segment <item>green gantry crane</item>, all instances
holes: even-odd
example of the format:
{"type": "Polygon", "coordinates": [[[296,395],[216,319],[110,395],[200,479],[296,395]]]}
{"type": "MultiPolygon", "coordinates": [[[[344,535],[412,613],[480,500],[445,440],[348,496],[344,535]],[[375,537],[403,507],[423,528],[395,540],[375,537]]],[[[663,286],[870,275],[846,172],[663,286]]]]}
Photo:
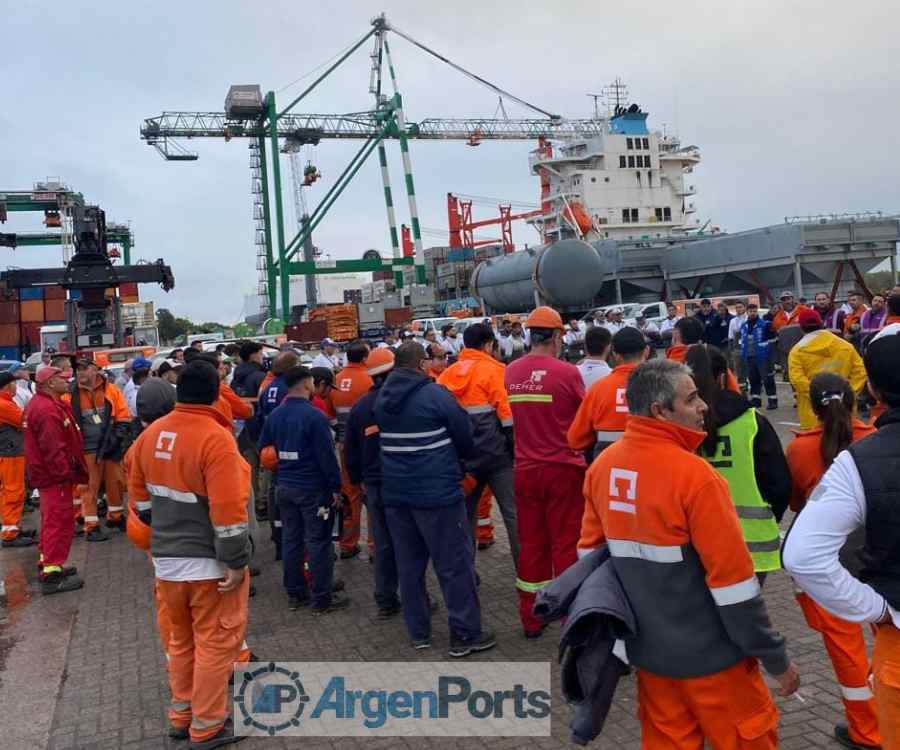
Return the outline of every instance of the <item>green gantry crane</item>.
{"type": "Polygon", "coordinates": [[[424,255],[409,148],[409,140],[463,140],[474,146],[482,140],[532,140],[596,135],[601,132],[601,123],[595,119],[567,120],[516,97],[455,63],[393,26],[382,14],[372,20],[371,29],[336,60],[298,96],[279,112],[272,90],[262,97],[258,87],[232,87],[224,112],[189,112],[169,111],[145,120],[140,130],[141,138],[171,161],[194,161],[198,156],[181,145],[177,138],[255,138],[259,154],[259,175],[262,186],[268,309],[271,316],[277,309],[276,285],[280,290],[282,315],[287,319],[290,309],[290,275],[393,270],[399,287],[403,285],[402,267],[415,265],[417,283],[425,283],[424,255]],[[468,119],[434,118],[407,123],[387,37],[389,31],[498,94],[501,107],[504,97],[534,111],[539,117],[532,119],[468,119]],[[311,246],[311,234],[374,150],[378,150],[392,251],[391,260],[371,259],[330,261],[313,259],[309,252],[303,261],[296,260],[298,253],[311,246]],[[357,139],[365,142],[291,240],[286,240],[282,192],[279,138],[294,148],[328,139],[357,139]],[[373,110],[343,114],[295,114],[290,111],[369,39],[374,39],[369,90],[376,100],[373,110]],[[413,259],[402,257],[385,148],[386,140],[399,140],[415,255],[413,259]],[[272,174],[275,228],[273,238],[269,180],[269,160],[272,174]],[[383,92],[385,62],[393,91],[390,96],[383,92]],[[256,89],[258,101],[254,102],[251,89],[256,89]]]}

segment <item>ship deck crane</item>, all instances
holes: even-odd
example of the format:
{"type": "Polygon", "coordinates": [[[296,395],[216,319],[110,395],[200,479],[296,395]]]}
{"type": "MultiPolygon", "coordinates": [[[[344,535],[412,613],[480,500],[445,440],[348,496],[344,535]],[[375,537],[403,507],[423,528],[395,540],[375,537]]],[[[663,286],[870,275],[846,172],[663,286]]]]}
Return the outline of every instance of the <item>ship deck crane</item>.
{"type": "Polygon", "coordinates": [[[425,283],[424,256],[409,149],[409,140],[461,140],[471,144],[487,140],[534,140],[596,135],[602,126],[598,120],[568,120],[517,97],[466,69],[390,24],[383,14],[373,19],[370,30],[349,48],[281,111],[276,105],[275,93],[269,90],[253,113],[167,111],[143,121],[141,139],[153,146],[169,161],[190,161],[198,157],[179,143],[178,138],[248,138],[256,140],[260,157],[259,177],[262,185],[268,308],[271,316],[277,308],[276,280],[280,289],[282,315],[286,317],[290,309],[289,280],[291,275],[392,270],[402,285],[402,267],[415,265],[417,282],[425,283]],[[387,37],[389,31],[497,94],[502,99],[513,101],[538,115],[529,119],[428,118],[417,122],[407,122],[387,37]],[[344,261],[294,260],[314,230],[362,166],[377,148],[381,168],[392,250],[390,261],[364,260],[344,261]],[[365,141],[294,237],[286,240],[282,192],[279,139],[289,139],[300,144],[316,144],[325,139],[352,139],[365,141]],[[341,114],[295,114],[290,111],[368,40],[374,39],[369,89],[376,102],[373,110],[341,114]],[[396,221],[384,143],[390,140],[399,140],[415,258],[403,257],[396,221]],[[393,93],[390,97],[382,91],[384,62],[387,67],[393,93]],[[269,167],[274,188],[274,234],[269,182],[269,167]]]}

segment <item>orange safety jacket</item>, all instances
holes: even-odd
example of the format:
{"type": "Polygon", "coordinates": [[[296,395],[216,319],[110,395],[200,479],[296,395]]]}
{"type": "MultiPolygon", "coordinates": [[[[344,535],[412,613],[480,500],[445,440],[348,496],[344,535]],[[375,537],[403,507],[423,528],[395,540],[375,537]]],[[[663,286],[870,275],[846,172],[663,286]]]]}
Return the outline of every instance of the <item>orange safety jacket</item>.
{"type": "Polygon", "coordinates": [[[374,384],[364,362],[362,363],[349,363],[336,375],[334,388],[332,388],[326,400],[327,409],[326,414],[334,414],[337,421],[337,441],[342,441],[346,423],[352,408],[360,398],[370,391],[374,384]]]}
{"type": "MultiPolygon", "coordinates": [[[[688,349],[697,344],[687,345],[682,344],[669,347],[666,351],[666,358],[680,363],[684,363],[688,349]]],[[[741,393],[737,380],[730,368],[727,371],[726,384],[726,388],[737,393],[741,393]]]]}
{"type": "Polygon", "coordinates": [[[456,363],[447,368],[439,377],[437,383],[447,388],[469,415],[473,428],[473,436],[476,450],[473,457],[465,462],[465,472],[478,476],[502,466],[509,466],[512,462],[510,445],[503,431],[512,429],[513,417],[505,385],[505,366],[489,354],[479,350],[466,348],[462,350],[456,363]]]}
{"type": "Polygon", "coordinates": [[[605,444],[613,443],[623,436],[628,415],[628,407],[626,399],[627,381],[638,364],[619,364],[604,378],[594,383],[586,394],[567,433],[567,440],[570,448],[581,451],[589,448],[596,443],[605,444]]]}
{"type": "Polygon", "coordinates": [[[786,313],[783,308],[778,311],[772,320],[772,329],[777,332],[781,328],[790,325],[796,324],[799,317],[800,313],[810,308],[804,305],[797,304],[790,313],[786,313]]]}
{"type": "Polygon", "coordinates": [[[142,432],[133,445],[129,458],[128,493],[136,512],[151,510],[151,553],[153,557],[214,558],[234,570],[248,565],[250,550],[247,509],[250,484],[250,467],[240,454],[226,419],[211,406],[178,403],[171,413],[155,421],[142,432]]]}
{"type": "Polygon", "coordinates": [[[246,420],[253,416],[253,407],[251,403],[237,395],[231,387],[222,381],[220,384],[219,393],[220,398],[225,400],[229,404],[233,419],[246,420]]]}
{"type": "MultiPolygon", "coordinates": [[[[821,424],[809,430],[794,430],[795,438],[787,445],[785,453],[790,471],[792,483],[790,507],[793,512],[800,512],[805,505],[807,499],[824,474],[826,469],[821,456],[820,448],[823,432],[821,424]]],[[[866,424],[857,418],[853,418],[852,442],[854,442],[876,431],[874,427],[866,424]]]]}
{"type": "Polygon", "coordinates": [[[605,543],[637,619],[638,636],[625,642],[629,662],[654,674],[676,678],[704,676],[720,672],[750,656],[759,658],[770,674],[782,674],[789,666],[783,638],[772,630],[726,481],[696,451],[706,434],[664,420],[631,415],[622,438],[597,456],[589,469],[584,484],[585,505],[578,551],[580,557],[605,543]]]}
{"type": "Polygon", "coordinates": [[[98,375],[92,389],[74,382],[71,390],[61,396],[61,400],[70,404],[77,425],[81,430],[85,453],[103,453],[108,445],[108,440],[104,437],[109,435],[111,424],[123,424],[131,422],[132,418],[124,395],[121,390],[102,375],[98,375]],[[72,400],[77,393],[77,401],[72,400]]]}
{"type": "Polygon", "coordinates": [[[5,392],[0,392],[0,458],[24,456],[24,422],[22,409],[15,403],[13,395],[5,392]]]}
{"type": "Polygon", "coordinates": [[[844,333],[850,333],[850,327],[855,324],[861,324],[862,317],[868,309],[864,304],[859,309],[859,311],[851,311],[846,314],[844,325],[844,333]]]}

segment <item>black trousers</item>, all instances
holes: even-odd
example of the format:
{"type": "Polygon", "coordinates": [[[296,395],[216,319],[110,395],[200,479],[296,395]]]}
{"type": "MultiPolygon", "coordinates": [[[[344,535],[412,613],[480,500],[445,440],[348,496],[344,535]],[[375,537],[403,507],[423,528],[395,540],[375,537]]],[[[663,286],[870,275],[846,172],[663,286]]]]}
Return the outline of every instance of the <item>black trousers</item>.
{"type": "Polygon", "coordinates": [[[761,390],[763,386],[768,397],[773,398],[777,397],[773,366],[770,358],[765,358],[749,357],[746,360],[751,396],[759,398],[761,394],[761,390]]]}

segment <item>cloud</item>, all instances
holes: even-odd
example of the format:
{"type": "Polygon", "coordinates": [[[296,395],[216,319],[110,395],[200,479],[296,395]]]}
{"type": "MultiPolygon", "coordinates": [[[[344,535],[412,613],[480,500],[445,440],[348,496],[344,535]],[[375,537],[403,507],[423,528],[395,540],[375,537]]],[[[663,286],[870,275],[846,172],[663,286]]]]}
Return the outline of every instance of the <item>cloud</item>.
{"type": "MultiPolygon", "coordinates": [[[[890,144],[900,116],[900,75],[890,34],[900,13],[888,3],[737,2],[725,5],[711,0],[612,6],[574,0],[554,5],[503,1],[467,6],[412,2],[383,2],[388,18],[405,32],[524,99],[566,116],[587,116],[592,102],[585,96],[620,75],[650,115],[651,126],[673,130],[702,149],[704,160],[690,180],[698,186],[698,215],[732,231],[780,222],[785,215],[898,207],[895,183],[900,155],[890,144]]],[[[132,222],[138,258],[165,258],[175,270],[177,286],[171,294],[144,289],[144,296],[197,319],[233,320],[256,281],[246,140],[192,142],[201,159],[192,163],[166,163],[137,137],[141,120],[167,109],[221,109],[230,83],[257,83],[275,90],[322,64],[364,34],[376,7],[356,0],[333,5],[287,2],[252,3],[229,1],[143,4],[102,2],[58,7],[50,15],[34,4],[19,3],[4,11],[4,57],[0,67],[8,106],[0,117],[0,189],[20,189],[55,174],[104,207],[111,220],[132,222]]],[[[445,230],[447,191],[537,202],[539,185],[526,166],[531,143],[485,143],[474,149],[460,143],[413,142],[411,151],[422,225],[445,230]]],[[[493,115],[497,97],[398,38],[390,41],[409,119],[493,115]]],[[[356,258],[368,247],[390,248],[379,172],[375,158],[363,168],[317,231],[315,242],[336,257],[356,258]]],[[[370,107],[368,43],[296,111],[345,112],[370,107]]],[[[307,195],[313,206],[345,166],[359,142],[325,142],[307,154],[325,176],[307,195]]],[[[389,160],[399,221],[408,221],[398,148],[391,143],[389,160]]],[[[7,264],[54,263],[53,252],[19,250],[7,264]]],[[[286,224],[294,230],[288,164],[283,160],[286,224]]],[[[514,226],[515,240],[535,242],[534,231],[522,224],[514,226]]],[[[277,95],[285,105],[312,77],[277,95]]],[[[19,215],[4,230],[35,228],[19,215]]],[[[519,106],[507,104],[510,117],[527,114],[519,106]]]]}

